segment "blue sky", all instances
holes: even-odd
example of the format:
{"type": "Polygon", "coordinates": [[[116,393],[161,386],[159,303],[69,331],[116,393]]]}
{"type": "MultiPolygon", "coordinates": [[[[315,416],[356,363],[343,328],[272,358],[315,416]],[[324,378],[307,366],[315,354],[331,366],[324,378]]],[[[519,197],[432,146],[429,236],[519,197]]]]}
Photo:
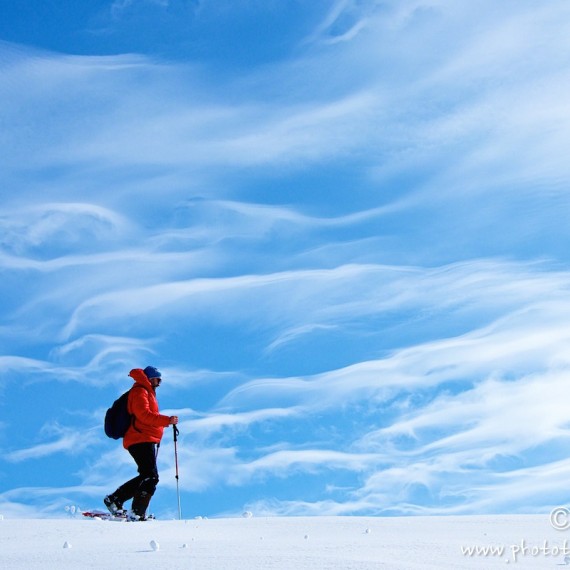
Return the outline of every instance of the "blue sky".
{"type": "MultiPolygon", "coordinates": [[[[570,7],[566,1],[368,0],[148,0],[21,2],[0,5],[0,177],[2,204],[0,215],[0,512],[6,516],[61,516],[66,505],[101,507],[101,498],[134,473],[130,456],[102,433],[102,418],[111,401],[130,386],[129,369],[152,364],[165,373],[158,397],[164,412],[180,415],[180,486],[184,516],[233,515],[248,509],[258,515],[373,515],[541,512],[569,502],[570,381],[569,106],[570,7]]],[[[172,434],[167,432],[159,453],[161,480],[152,508],[159,516],[177,514],[172,434]]]]}

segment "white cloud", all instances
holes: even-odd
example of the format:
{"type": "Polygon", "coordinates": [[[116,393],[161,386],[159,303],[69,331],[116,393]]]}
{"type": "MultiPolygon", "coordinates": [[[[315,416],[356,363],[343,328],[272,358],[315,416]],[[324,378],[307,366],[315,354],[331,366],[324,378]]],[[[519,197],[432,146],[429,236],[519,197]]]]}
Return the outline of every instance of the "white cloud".
{"type": "Polygon", "coordinates": [[[55,440],[50,442],[38,444],[32,447],[8,452],[4,454],[5,459],[10,462],[16,463],[29,460],[40,459],[56,454],[62,453],[67,454],[79,454],[85,451],[85,449],[96,443],[98,439],[94,433],[78,431],[76,428],[63,427],[58,425],[51,425],[46,431],[56,436],[55,440]]]}
{"type": "Polygon", "coordinates": [[[0,356],[0,366],[6,373],[7,379],[17,379],[25,384],[37,382],[56,382],[60,383],[73,382],[86,385],[97,386],[113,383],[120,378],[127,379],[128,371],[133,367],[132,363],[149,358],[155,354],[154,341],[131,338],[101,335],[85,335],[65,344],[55,345],[50,354],[45,360],[33,359],[11,355],[0,356]]]}
{"type": "Polygon", "coordinates": [[[86,300],[77,307],[66,328],[66,336],[73,333],[85,323],[108,322],[135,316],[142,320],[156,312],[190,312],[233,321],[250,320],[255,316],[265,321],[276,319],[290,327],[326,325],[349,321],[367,315],[407,310],[421,311],[425,306],[447,312],[463,311],[464,317],[477,311],[486,311],[489,315],[505,313],[509,308],[533,302],[537,294],[559,295],[563,300],[565,276],[537,272],[513,265],[482,261],[476,261],[432,270],[410,267],[367,265],[348,265],[330,269],[287,271],[277,273],[168,282],[148,287],[131,288],[99,295],[86,300]],[[254,296],[255,303],[248,302],[254,296]]]}
{"type": "Polygon", "coordinates": [[[102,244],[116,239],[118,234],[125,232],[130,225],[124,217],[106,208],[91,204],[81,203],[45,203],[16,211],[4,211],[0,223],[3,233],[3,237],[0,246],[5,249],[19,253],[43,247],[48,247],[56,251],[60,247],[80,246],[84,249],[87,242],[102,244]]]}
{"type": "Polygon", "coordinates": [[[297,470],[311,471],[316,470],[324,470],[346,469],[354,471],[363,471],[372,464],[377,464],[384,455],[374,454],[353,454],[332,450],[312,449],[304,450],[282,450],[261,457],[251,462],[242,464],[237,471],[237,478],[239,479],[246,475],[250,477],[263,475],[265,473],[270,472],[282,477],[289,476],[297,470]]]}
{"type": "Polygon", "coordinates": [[[306,335],[310,335],[316,332],[323,331],[330,331],[338,328],[336,325],[308,324],[286,330],[267,347],[267,352],[271,352],[274,351],[290,342],[296,341],[306,335]]]}
{"type": "Polygon", "coordinates": [[[563,396],[568,372],[566,368],[559,371],[538,373],[529,377],[510,379],[490,378],[477,383],[475,387],[458,395],[444,395],[436,399],[423,409],[413,412],[409,418],[404,418],[376,434],[380,439],[408,435],[423,441],[422,433],[432,431],[443,433],[442,437],[436,437],[420,446],[414,453],[423,454],[435,451],[468,450],[474,462],[479,458],[483,462],[488,461],[495,447],[502,453],[516,455],[521,451],[561,437],[569,438],[567,410],[563,403],[563,396]]]}
{"type": "Polygon", "coordinates": [[[181,427],[190,432],[199,434],[202,432],[210,433],[227,428],[246,428],[254,423],[293,417],[299,413],[293,409],[278,409],[268,409],[258,410],[250,412],[226,414],[222,413],[208,414],[203,417],[186,421],[181,424],[181,427]]]}

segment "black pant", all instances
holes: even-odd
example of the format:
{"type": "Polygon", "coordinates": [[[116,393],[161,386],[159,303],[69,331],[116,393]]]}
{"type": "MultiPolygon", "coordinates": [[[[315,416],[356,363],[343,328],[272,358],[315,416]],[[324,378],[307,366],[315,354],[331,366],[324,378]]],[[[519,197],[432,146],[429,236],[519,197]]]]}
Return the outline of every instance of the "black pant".
{"type": "Polygon", "coordinates": [[[133,498],[132,509],[137,515],[143,516],[159,481],[156,458],[157,456],[157,445],[154,443],[141,443],[132,445],[127,449],[137,464],[139,475],[128,481],[122,485],[115,491],[114,495],[119,503],[121,504],[133,498]]]}

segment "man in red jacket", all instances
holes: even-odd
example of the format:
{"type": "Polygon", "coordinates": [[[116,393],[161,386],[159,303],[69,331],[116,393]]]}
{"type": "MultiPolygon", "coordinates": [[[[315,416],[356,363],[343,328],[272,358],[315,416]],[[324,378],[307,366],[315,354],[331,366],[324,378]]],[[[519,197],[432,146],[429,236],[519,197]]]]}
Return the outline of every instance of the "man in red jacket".
{"type": "Polygon", "coordinates": [[[136,462],[139,475],[123,484],[113,493],[104,498],[104,503],[112,514],[124,514],[123,504],[132,498],[131,516],[135,520],[145,520],[147,508],[156,488],[159,479],[156,459],[158,447],[162,438],[164,427],[177,424],[178,416],[166,416],[159,413],[158,403],[155,392],[161,381],[161,372],[153,366],[148,366],[144,369],[133,369],[128,375],[134,379],[135,383],[131,389],[128,398],[128,410],[132,417],[132,422],[123,439],[123,445],[129,452],[136,462]]]}

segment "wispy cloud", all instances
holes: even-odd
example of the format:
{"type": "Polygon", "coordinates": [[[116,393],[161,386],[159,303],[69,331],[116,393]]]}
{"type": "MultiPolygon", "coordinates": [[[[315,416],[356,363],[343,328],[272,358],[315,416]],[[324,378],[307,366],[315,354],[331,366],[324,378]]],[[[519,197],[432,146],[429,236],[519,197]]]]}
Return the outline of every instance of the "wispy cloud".
{"type": "Polygon", "coordinates": [[[266,455],[242,466],[239,475],[243,476],[243,474],[260,476],[267,472],[283,476],[289,476],[297,470],[310,471],[326,469],[334,470],[339,469],[348,469],[352,471],[362,471],[379,462],[379,456],[375,454],[353,454],[331,450],[313,449],[306,450],[284,450],[266,455]]]}
{"type": "MultiPolygon", "coordinates": [[[[568,363],[564,350],[570,335],[566,320],[569,305],[547,304],[502,319],[487,327],[456,338],[445,339],[396,351],[383,359],[359,363],[340,369],[305,377],[260,379],[246,383],[229,393],[224,402],[228,405],[265,405],[286,398],[296,404],[318,407],[338,406],[363,399],[372,399],[379,405],[392,399],[396,393],[408,394],[412,401],[411,393],[443,387],[442,398],[420,408],[421,412],[378,432],[382,438],[401,433],[412,435],[423,427],[427,429],[456,430],[455,421],[471,427],[466,433],[443,440],[450,443],[462,437],[469,438],[478,432],[470,429],[478,417],[485,427],[478,436],[484,444],[483,432],[487,430],[502,439],[508,432],[509,416],[513,414],[511,426],[516,431],[516,439],[526,446],[536,444],[535,437],[549,439],[566,433],[553,427],[541,430],[531,438],[525,431],[536,424],[523,420],[532,413],[560,427],[566,424],[564,407],[556,408],[549,398],[537,399],[537,394],[542,390],[553,393],[556,402],[563,387],[564,371],[568,363]],[[445,395],[455,382],[461,394],[445,395]],[[486,425],[485,418],[500,423],[504,427],[498,431],[498,424],[486,425]],[[553,413],[545,415],[545,407],[553,405],[553,413]],[[508,397],[521,402],[509,407],[508,397]]],[[[461,441],[461,445],[473,447],[473,442],[461,441]]],[[[366,445],[374,444],[369,435],[366,445]]]]}
{"type": "Polygon", "coordinates": [[[49,442],[38,444],[32,447],[8,452],[4,454],[5,459],[10,462],[20,462],[28,460],[39,459],[59,453],[68,454],[79,454],[83,452],[97,441],[98,437],[92,433],[84,433],[79,431],[75,428],[64,427],[53,423],[52,425],[44,427],[43,432],[49,436],[55,436],[54,440],[49,442]]]}
{"type": "Polygon", "coordinates": [[[268,420],[280,419],[293,417],[299,413],[295,410],[290,408],[285,408],[281,409],[268,409],[258,410],[250,412],[226,414],[222,413],[208,414],[204,417],[199,418],[185,422],[180,426],[193,434],[204,432],[211,433],[222,429],[240,427],[247,428],[252,424],[258,422],[264,422],[268,420]]]}
{"type": "Polygon", "coordinates": [[[17,254],[32,253],[40,257],[46,254],[41,250],[49,243],[49,256],[58,255],[58,246],[66,252],[71,248],[85,249],[86,242],[102,247],[116,241],[118,236],[128,230],[130,224],[124,217],[111,210],[93,204],[81,203],[48,203],[10,212],[4,211],[0,223],[3,235],[1,245],[3,250],[17,254]]]}
{"type": "Polygon", "coordinates": [[[151,358],[155,351],[152,339],[148,340],[100,335],[87,335],[75,339],[69,343],[55,345],[48,359],[42,360],[8,355],[0,356],[0,362],[6,382],[17,380],[26,385],[38,382],[51,383],[56,382],[61,383],[74,382],[87,385],[100,385],[115,382],[117,378],[125,378],[131,367],[130,364],[142,358],[151,358]]]}
{"type": "Polygon", "coordinates": [[[512,265],[481,261],[455,265],[432,270],[410,267],[367,265],[348,265],[335,268],[289,271],[277,273],[180,281],[107,293],[87,300],[78,306],[66,328],[66,334],[71,334],[79,323],[87,321],[120,319],[137,315],[141,320],[158,311],[164,314],[169,311],[191,311],[195,314],[206,312],[237,320],[250,319],[255,315],[265,320],[284,319],[299,326],[310,315],[310,323],[344,322],[365,314],[410,310],[421,311],[423,306],[437,307],[448,312],[463,310],[465,316],[483,308],[490,314],[499,314],[520,303],[534,302],[536,291],[564,296],[565,280],[563,274],[553,275],[519,269],[512,265]],[[286,298],[293,297],[296,303],[283,304],[286,298]],[[255,305],[249,302],[253,295],[256,300],[255,305]],[[283,302],[274,302],[278,296],[283,302]],[[487,301],[492,291],[494,297],[487,301]]]}
{"type": "MultiPolygon", "coordinates": [[[[475,333],[397,352],[384,360],[302,379],[277,379],[253,382],[237,389],[228,400],[235,405],[241,399],[266,405],[285,398],[305,410],[306,415],[322,414],[325,409],[336,410],[366,400],[378,408],[387,427],[365,430],[362,438],[344,443],[348,447],[368,454],[369,462],[363,470],[368,473],[363,487],[354,486],[353,500],[312,505],[316,512],[359,512],[441,513],[489,511],[498,512],[512,501],[528,506],[533,504],[534,486],[528,479],[523,482],[535,449],[550,449],[554,457],[560,454],[570,436],[564,395],[568,362],[564,355],[569,333],[562,304],[547,303],[513,315],[475,333]],[[511,478],[522,480],[518,494],[498,500],[501,490],[511,478]],[[417,495],[423,489],[424,496],[423,508],[416,505],[417,495]],[[496,497],[495,502],[485,499],[486,494],[496,497]]],[[[315,467],[327,468],[326,450],[308,452],[315,464],[288,466],[310,472],[315,467]]],[[[259,459],[250,466],[271,464],[273,458],[293,461],[297,453],[285,451],[259,459]]],[[[545,481],[540,496],[560,497],[560,486],[549,487],[545,481]]],[[[555,465],[538,468],[550,484],[553,480],[555,465]]],[[[281,505],[273,504],[274,512],[295,512],[293,505],[286,501],[281,505]]],[[[372,425],[378,422],[368,409],[367,416],[372,425]]]]}

